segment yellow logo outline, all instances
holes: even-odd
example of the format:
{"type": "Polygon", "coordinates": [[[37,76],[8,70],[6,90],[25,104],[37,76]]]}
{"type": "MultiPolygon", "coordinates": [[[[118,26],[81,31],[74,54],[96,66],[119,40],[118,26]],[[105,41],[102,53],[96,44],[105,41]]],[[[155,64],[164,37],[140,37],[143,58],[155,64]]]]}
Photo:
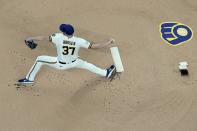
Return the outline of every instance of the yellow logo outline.
{"type": "MultiPolygon", "coordinates": [[[[166,41],[164,42],[171,46],[178,46],[182,44],[186,43],[192,40],[193,36],[193,31],[191,27],[185,24],[183,24],[179,22],[174,22],[170,21],[172,22],[161,22],[160,25],[159,30],[160,34],[160,38],[161,37],[163,41],[166,41]],[[175,45],[171,44],[162,37],[161,26],[163,23],[177,23],[177,25],[175,25],[175,26],[179,25],[183,25],[186,26],[191,30],[192,34],[191,38],[188,39],[188,40],[181,42],[180,43],[175,45]]],[[[175,36],[174,32],[172,32],[173,36],[175,36]]],[[[176,36],[176,38],[177,38],[177,37],[176,36]]],[[[173,27],[174,27],[174,26],[173,26],[173,27]]]]}

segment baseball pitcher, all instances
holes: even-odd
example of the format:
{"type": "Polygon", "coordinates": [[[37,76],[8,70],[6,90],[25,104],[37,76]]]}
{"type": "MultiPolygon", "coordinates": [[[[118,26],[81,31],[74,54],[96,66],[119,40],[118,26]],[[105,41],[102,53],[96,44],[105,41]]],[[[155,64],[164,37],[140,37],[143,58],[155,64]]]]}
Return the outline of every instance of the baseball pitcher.
{"type": "Polygon", "coordinates": [[[47,56],[38,56],[34,64],[24,79],[21,79],[17,81],[21,84],[33,84],[36,76],[40,69],[43,65],[46,65],[55,69],[60,70],[65,70],[73,68],[77,68],[84,69],[88,70],[94,73],[99,75],[110,79],[111,78],[116,74],[116,69],[114,65],[106,69],[102,69],[96,66],[81,59],[80,60],[78,55],[80,48],[93,49],[98,48],[102,48],[107,46],[113,44],[114,40],[115,39],[109,39],[108,41],[101,43],[96,43],[90,42],[82,38],[77,37],[73,35],[74,33],[74,29],[72,25],[68,24],[61,24],[58,29],[62,32],[60,33],[56,33],[52,35],[48,36],[44,36],[32,37],[26,39],[25,42],[28,47],[32,49],[35,49],[37,45],[36,42],[37,41],[45,40],[49,41],[54,44],[57,50],[57,57],[47,56]]]}

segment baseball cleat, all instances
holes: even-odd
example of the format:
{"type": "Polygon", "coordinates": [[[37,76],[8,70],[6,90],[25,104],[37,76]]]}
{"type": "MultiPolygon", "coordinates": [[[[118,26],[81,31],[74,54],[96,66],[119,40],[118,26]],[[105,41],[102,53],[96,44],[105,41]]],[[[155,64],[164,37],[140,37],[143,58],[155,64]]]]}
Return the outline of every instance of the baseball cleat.
{"type": "Polygon", "coordinates": [[[31,81],[25,78],[23,79],[18,80],[19,83],[24,84],[33,84],[34,82],[35,81],[31,81]]]}
{"type": "Polygon", "coordinates": [[[107,73],[106,77],[109,78],[113,77],[116,73],[116,67],[113,65],[111,65],[111,67],[107,69],[107,73]]]}

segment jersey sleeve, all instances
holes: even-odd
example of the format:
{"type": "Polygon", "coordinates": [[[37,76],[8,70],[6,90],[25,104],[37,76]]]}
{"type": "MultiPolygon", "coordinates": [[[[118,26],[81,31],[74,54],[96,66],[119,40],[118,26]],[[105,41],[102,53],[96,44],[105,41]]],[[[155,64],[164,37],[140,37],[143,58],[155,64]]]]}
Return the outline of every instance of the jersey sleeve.
{"type": "Polygon", "coordinates": [[[58,40],[58,35],[57,34],[53,34],[49,36],[49,41],[55,44],[58,43],[59,39],[58,40]]]}
{"type": "Polygon", "coordinates": [[[78,38],[78,42],[80,46],[80,47],[88,49],[89,48],[91,48],[92,44],[92,43],[84,39],[80,38],[78,38]]]}

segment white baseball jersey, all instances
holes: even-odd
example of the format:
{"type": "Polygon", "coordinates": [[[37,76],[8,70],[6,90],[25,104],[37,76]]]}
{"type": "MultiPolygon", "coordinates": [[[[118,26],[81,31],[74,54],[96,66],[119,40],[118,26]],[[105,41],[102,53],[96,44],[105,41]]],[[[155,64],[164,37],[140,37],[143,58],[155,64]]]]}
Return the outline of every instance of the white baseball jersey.
{"type": "Polygon", "coordinates": [[[74,36],[70,38],[61,33],[57,33],[50,36],[49,37],[50,41],[56,45],[58,57],[46,56],[38,56],[34,64],[28,73],[26,77],[26,79],[31,80],[29,81],[34,81],[35,78],[40,69],[43,65],[46,65],[59,70],[65,70],[73,68],[77,68],[84,69],[88,70],[101,76],[106,76],[107,72],[107,70],[99,68],[92,64],[78,58],[79,51],[81,47],[84,48],[89,48],[91,47],[91,43],[86,40],[74,36]]]}
{"type": "Polygon", "coordinates": [[[60,62],[70,63],[71,62],[77,59],[80,56],[78,56],[80,48],[82,47],[83,48],[89,48],[91,47],[91,43],[84,39],[73,36],[70,38],[69,38],[62,33],[56,33],[51,36],[49,36],[51,42],[54,43],[57,49],[57,51],[58,57],[57,57],[60,62]]]}

